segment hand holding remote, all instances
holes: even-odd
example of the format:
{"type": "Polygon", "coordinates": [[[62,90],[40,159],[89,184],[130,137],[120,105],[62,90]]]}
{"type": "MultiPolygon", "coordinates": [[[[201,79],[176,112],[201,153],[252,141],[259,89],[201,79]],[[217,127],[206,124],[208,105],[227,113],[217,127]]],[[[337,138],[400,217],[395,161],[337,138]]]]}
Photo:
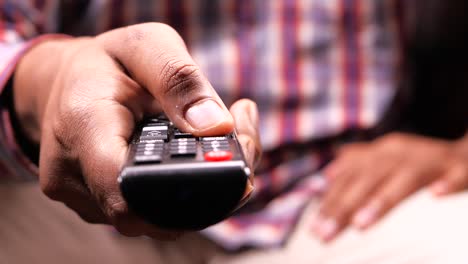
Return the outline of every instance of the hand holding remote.
{"type": "Polygon", "coordinates": [[[164,112],[182,130],[198,136],[226,134],[232,131],[235,123],[248,163],[253,164],[260,149],[256,130],[257,120],[256,106],[252,101],[243,100],[234,104],[229,112],[188,53],[183,42],[174,30],[165,25],[150,23],[114,30],[92,38],[81,38],[43,42],[25,55],[17,69],[14,82],[14,99],[15,109],[23,131],[30,140],[40,145],[40,184],[46,195],[67,205],[88,222],[113,224],[121,233],[129,236],[146,235],[161,239],[174,237],[174,232],[160,229],[143,221],[130,210],[122,196],[116,178],[126,159],[129,141],[134,130],[134,125],[146,115],[164,112]]]}

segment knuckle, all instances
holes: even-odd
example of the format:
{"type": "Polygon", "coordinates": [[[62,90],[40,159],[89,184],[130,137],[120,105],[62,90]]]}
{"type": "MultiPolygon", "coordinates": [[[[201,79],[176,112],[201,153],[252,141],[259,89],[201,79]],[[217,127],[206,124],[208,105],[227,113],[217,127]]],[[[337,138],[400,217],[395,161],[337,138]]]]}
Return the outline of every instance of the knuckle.
{"type": "Polygon", "coordinates": [[[163,84],[163,96],[176,97],[183,97],[191,94],[196,91],[200,88],[200,79],[201,75],[200,70],[198,66],[192,64],[188,64],[178,60],[169,60],[167,64],[162,68],[163,84]]]}
{"type": "Polygon", "coordinates": [[[157,32],[163,35],[174,35],[179,36],[176,30],[167,24],[163,23],[155,22],[146,22],[148,23],[143,23],[135,25],[128,26],[123,29],[125,33],[127,43],[132,43],[144,41],[150,36],[152,32],[157,32]]]}
{"type": "Polygon", "coordinates": [[[399,190],[399,193],[402,193],[415,186],[421,185],[423,181],[426,181],[430,179],[430,177],[426,177],[426,173],[425,175],[420,169],[410,165],[406,164],[404,165],[400,165],[400,168],[396,171],[394,175],[393,174],[395,181],[395,185],[407,187],[399,190]]]}
{"type": "Polygon", "coordinates": [[[175,29],[169,25],[165,23],[152,22],[148,23],[142,24],[153,30],[166,33],[167,34],[173,34],[178,36],[179,35],[175,29]]]}
{"type": "Polygon", "coordinates": [[[381,138],[380,142],[384,145],[389,145],[400,144],[406,141],[407,137],[405,134],[398,132],[393,132],[381,138]]]}
{"type": "Polygon", "coordinates": [[[259,126],[258,125],[258,107],[256,103],[253,100],[249,99],[241,99],[242,104],[244,104],[248,112],[248,115],[250,120],[255,127],[259,126]]]}
{"type": "Polygon", "coordinates": [[[341,199],[338,201],[336,206],[340,215],[347,216],[351,213],[350,212],[354,210],[356,206],[355,200],[347,198],[349,199],[341,199]]]}
{"type": "Polygon", "coordinates": [[[398,132],[394,132],[384,136],[380,138],[376,141],[376,149],[382,152],[392,154],[397,154],[401,153],[401,151],[408,147],[408,136],[402,133],[398,132]]]}
{"type": "Polygon", "coordinates": [[[361,152],[363,147],[365,143],[352,143],[354,144],[350,144],[342,146],[339,151],[339,154],[344,156],[348,156],[352,157],[359,152],[361,152]]]}
{"type": "Polygon", "coordinates": [[[82,143],[84,143],[87,136],[94,131],[94,125],[92,124],[93,116],[97,113],[96,104],[91,97],[93,96],[85,90],[75,86],[76,89],[70,89],[70,93],[63,97],[55,111],[51,116],[48,125],[55,141],[60,146],[60,150],[68,154],[76,154],[82,150],[82,143]]]}
{"type": "Polygon", "coordinates": [[[242,98],[237,101],[237,105],[238,104],[244,107],[248,107],[249,109],[252,108],[256,108],[257,106],[257,105],[253,100],[246,98],[242,98]]]}
{"type": "Polygon", "coordinates": [[[142,24],[138,25],[134,25],[125,27],[124,29],[126,37],[126,39],[128,43],[139,42],[145,39],[147,35],[145,28],[145,24],[142,24]]]}
{"type": "Polygon", "coordinates": [[[59,114],[59,116],[54,119],[52,125],[51,129],[55,140],[63,151],[67,152],[72,149],[71,148],[71,144],[69,142],[69,138],[67,132],[68,131],[70,130],[69,127],[71,123],[69,119],[69,116],[65,114],[59,114]]]}
{"type": "Polygon", "coordinates": [[[378,203],[380,207],[382,212],[388,211],[389,209],[393,207],[393,206],[396,202],[396,197],[391,197],[391,196],[387,194],[383,194],[376,200],[378,203]]]}
{"type": "Polygon", "coordinates": [[[467,185],[468,183],[468,166],[465,162],[460,160],[455,160],[457,161],[453,161],[451,165],[450,172],[451,177],[448,177],[448,181],[449,179],[453,184],[462,185],[467,185]]]}
{"type": "Polygon", "coordinates": [[[251,145],[254,146],[254,141],[249,135],[243,134],[239,134],[238,136],[238,140],[244,144],[244,145],[249,146],[251,145]]]}
{"type": "Polygon", "coordinates": [[[78,142],[83,135],[81,132],[83,131],[83,127],[85,126],[87,118],[85,114],[87,112],[84,110],[78,109],[72,106],[67,106],[59,110],[56,115],[52,122],[51,127],[52,132],[55,140],[58,144],[60,146],[60,150],[66,153],[71,153],[74,148],[72,146],[79,146],[78,142]]]}

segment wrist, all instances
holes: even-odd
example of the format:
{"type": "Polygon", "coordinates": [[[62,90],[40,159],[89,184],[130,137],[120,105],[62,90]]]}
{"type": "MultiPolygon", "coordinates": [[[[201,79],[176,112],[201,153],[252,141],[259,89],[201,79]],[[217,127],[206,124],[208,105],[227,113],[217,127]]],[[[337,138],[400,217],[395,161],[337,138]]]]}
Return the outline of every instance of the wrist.
{"type": "Polygon", "coordinates": [[[13,85],[13,110],[17,120],[19,128],[24,136],[31,142],[35,144],[39,144],[41,133],[41,121],[48,99],[51,90],[55,81],[57,73],[59,72],[65,43],[70,40],[58,39],[51,39],[42,41],[26,52],[19,62],[14,74],[13,85]]]}

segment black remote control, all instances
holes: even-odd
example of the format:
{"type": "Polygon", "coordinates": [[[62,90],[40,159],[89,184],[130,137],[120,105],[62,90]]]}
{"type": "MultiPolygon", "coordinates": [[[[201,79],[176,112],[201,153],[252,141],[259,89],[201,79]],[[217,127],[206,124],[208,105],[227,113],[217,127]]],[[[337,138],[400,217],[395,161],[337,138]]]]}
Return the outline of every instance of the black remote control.
{"type": "Polygon", "coordinates": [[[250,178],[251,172],[245,161],[242,150],[235,133],[213,137],[195,137],[191,134],[182,132],[163,116],[156,118],[148,118],[138,125],[130,145],[128,159],[118,179],[121,191],[131,210],[149,222],[161,228],[177,230],[201,230],[226,218],[247,201],[253,189],[250,178]]]}

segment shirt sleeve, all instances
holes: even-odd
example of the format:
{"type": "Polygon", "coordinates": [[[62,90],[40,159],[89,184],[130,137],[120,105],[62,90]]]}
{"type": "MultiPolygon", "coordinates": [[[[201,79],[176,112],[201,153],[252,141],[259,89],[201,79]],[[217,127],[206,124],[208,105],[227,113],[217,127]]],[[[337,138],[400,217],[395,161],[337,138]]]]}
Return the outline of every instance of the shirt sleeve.
{"type": "Polygon", "coordinates": [[[37,44],[52,38],[60,38],[65,36],[53,32],[48,29],[46,24],[52,25],[51,14],[56,12],[57,1],[9,0],[5,0],[0,3],[0,181],[10,180],[35,179],[38,172],[37,166],[26,157],[17,143],[12,124],[11,105],[11,92],[13,81],[13,75],[16,67],[21,58],[26,52],[37,44]]]}

